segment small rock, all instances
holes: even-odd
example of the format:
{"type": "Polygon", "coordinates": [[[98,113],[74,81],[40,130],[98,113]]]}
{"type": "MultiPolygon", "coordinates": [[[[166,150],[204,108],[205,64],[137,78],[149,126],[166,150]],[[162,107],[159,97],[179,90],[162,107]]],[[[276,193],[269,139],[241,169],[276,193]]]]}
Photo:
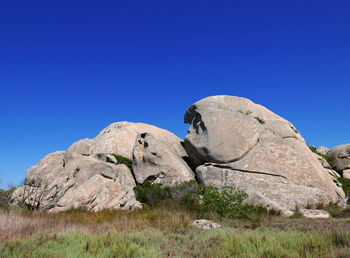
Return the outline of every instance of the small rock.
{"type": "Polygon", "coordinates": [[[329,150],[327,147],[321,146],[316,150],[316,151],[321,154],[324,155],[326,155],[329,150]]]}
{"type": "Polygon", "coordinates": [[[303,214],[304,217],[314,219],[325,219],[330,217],[330,215],[327,211],[314,209],[300,209],[300,213],[303,214]]]}
{"type": "Polygon", "coordinates": [[[221,228],[221,225],[218,224],[208,220],[202,219],[198,220],[196,220],[191,224],[194,226],[198,228],[205,229],[214,229],[221,228]]]}

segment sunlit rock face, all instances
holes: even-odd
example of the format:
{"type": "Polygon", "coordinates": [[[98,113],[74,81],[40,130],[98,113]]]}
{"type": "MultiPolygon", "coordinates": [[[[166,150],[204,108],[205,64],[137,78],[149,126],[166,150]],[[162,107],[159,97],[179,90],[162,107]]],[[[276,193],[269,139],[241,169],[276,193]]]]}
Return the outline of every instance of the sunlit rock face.
{"type": "Polygon", "coordinates": [[[49,154],[36,165],[29,169],[26,174],[25,185],[17,190],[13,195],[13,202],[23,201],[32,208],[53,211],[60,211],[72,208],[83,207],[95,211],[103,209],[134,209],[142,206],[136,199],[133,189],[136,185],[135,177],[139,184],[148,179],[168,185],[173,185],[177,183],[194,179],[194,174],[186,162],[188,157],[182,145],[182,140],[169,131],[150,125],[141,123],[119,122],[110,125],[104,129],[93,139],[84,139],[75,143],[66,151],[61,151],[49,154]],[[119,164],[116,158],[112,154],[117,154],[130,159],[137,158],[133,165],[135,173],[124,164],[119,164]],[[148,135],[141,143],[142,135],[148,135]]]}
{"type": "Polygon", "coordinates": [[[184,141],[185,148],[192,162],[196,167],[196,175],[199,181],[207,185],[221,186],[230,185],[242,189],[248,193],[250,202],[272,208],[286,211],[295,209],[296,205],[303,207],[308,205],[327,204],[331,201],[338,202],[344,197],[344,193],[339,184],[325,169],[310,150],[301,135],[291,123],[262,106],[244,98],[231,96],[213,96],[201,100],[193,104],[186,112],[184,120],[191,125],[184,141]]]}

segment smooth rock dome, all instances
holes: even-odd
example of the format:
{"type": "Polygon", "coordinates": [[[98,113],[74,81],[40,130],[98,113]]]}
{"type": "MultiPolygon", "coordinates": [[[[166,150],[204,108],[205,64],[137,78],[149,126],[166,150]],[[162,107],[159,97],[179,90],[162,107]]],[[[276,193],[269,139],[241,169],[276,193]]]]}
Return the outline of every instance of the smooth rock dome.
{"type": "Polygon", "coordinates": [[[93,139],[84,139],[75,143],[66,151],[61,151],[49,154],[41,160],[38,164],[27,170],[24,186],[15,191],[13,195],[13,202],[23,201],[32,208],[54,211],[60,211],[78,207],[85,207],[90,210],[113,209],[134,209],[142,206],[136,199],[133,189],[137,183],[141,183],[148,178],[166,185],[171,185],[188,180],[194,180],[194,173],[185,161],[188,157],[182,145],[182,140],[169,131],[148,124],[125,122],[116,122],[102,130],[100,134],[93,139]],[[124,164],[119,164],[113,154],[117,154],[132,159],[137,149],[142,158],[133,164],[135,173],[124,164]],[[137,141],[143,135],[148,135],[149,147],[141,146],[137,141]]]}
{"type": "Polygon", "coordinates": [[[330,202],[339,202],[345,195],[339,183],[327,171],[309,149],[301,135],[291,123],[262,106],[254,103],[248,99],[239,97],[225,95],[208,97],[197,102],[190,106],[186,112],[184,119],[190,126],[184,142],[186,151],[196,167],[196,175],[199,181],[206,185],[222,186],[229,185],[242,189],[248,193],[250,202],[283,211],[294,210],[296,206],[305,207],[309,205],[326,204],[330,202]]]}

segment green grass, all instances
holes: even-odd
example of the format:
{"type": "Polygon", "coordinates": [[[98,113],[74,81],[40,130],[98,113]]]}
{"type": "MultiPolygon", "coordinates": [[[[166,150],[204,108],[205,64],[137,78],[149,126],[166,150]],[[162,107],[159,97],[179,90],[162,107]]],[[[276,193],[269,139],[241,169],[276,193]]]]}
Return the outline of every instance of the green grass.
{"type": "MultiPolygon", "coordinates": [[[[350,218],[340,218],[345,214],[338,214],[337,218],[314,220],[301,217],[287,218],[266,214],[257,216],[256,219],[240,219],[220,216],[215,212],[191,211],[182,206],[178,206],[173,202],[163,201],[152,208],[148,207],[133,211],[107,210],[92,212],[81,209],[73,209],[68,212],[49,213],[42,211],[31,211],[25,214],[18,210],[0,211],[0,257],[168,257],[317,257],[350,257],[350,218]],[[203,218],[211,220],[222,225],[222,228],[214,230],[201,230],[190,225],[194,220],[203,218]]],[[[338,205],[333,208],[339,209],[338,205]]]]}
{"type": "Polygon", "coordinates": [[[252,114],[252,111],[251,110],[247,110],[245,111],[242,109],[238,110],[236,110],[242,114],[248,115],[252,114]]]}
{"type": "Polygon", "coordinates": [[[337,179],[342,185],[342,187],[346,195],[349,195],[350,193],[350,179],[348,179],[340,177],[341,178],[337,178],[337,179]]]}
{"type": "Polygon", "coordinates": [[[6,242],[0,249],[0,255],[4,257],[164,257],[168,256],[177,257],[332,257],[350,254],[350,233],[325,233],[309,232],[305,233],[292,230],[280,231],[272,229],[261,228],[257,230],[248,230],[242,233],[238,233],[234,230],[227,228],[206,231],[190,227],[186,232],[165,234],[160,231],[147,229],[141,231],[119,232],[107,233],[99,235],[88,235],[78,232],[52,236],[44,235],[39,237],[11,240],[6,242]]]}

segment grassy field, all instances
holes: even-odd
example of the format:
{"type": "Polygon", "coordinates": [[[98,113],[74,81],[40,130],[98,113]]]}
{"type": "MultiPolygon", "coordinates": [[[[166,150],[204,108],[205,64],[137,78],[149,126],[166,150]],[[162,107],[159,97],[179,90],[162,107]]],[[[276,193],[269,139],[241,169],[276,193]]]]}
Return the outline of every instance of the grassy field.
{"type": "Polygon", "coordinates": [[[0,257],[350,257],[350,218],[334,218],[318,220],[312,220],[304,218],[285,218],[268,214],[247,219],[232,219],[221,217],[214,213],[202,213],[194,212],[164,203],[151,209],[143,209],[132,212],[124,211],[103,211],[94,213],[81,210],[73,210],[66,212],[52,214],[38,211],[8,210],[0,210],[0,257]],[[192,220],[200,218],[210,219],[222,225],[222,229],[210,230],[201,230],[191,226],[192,220]]]}

